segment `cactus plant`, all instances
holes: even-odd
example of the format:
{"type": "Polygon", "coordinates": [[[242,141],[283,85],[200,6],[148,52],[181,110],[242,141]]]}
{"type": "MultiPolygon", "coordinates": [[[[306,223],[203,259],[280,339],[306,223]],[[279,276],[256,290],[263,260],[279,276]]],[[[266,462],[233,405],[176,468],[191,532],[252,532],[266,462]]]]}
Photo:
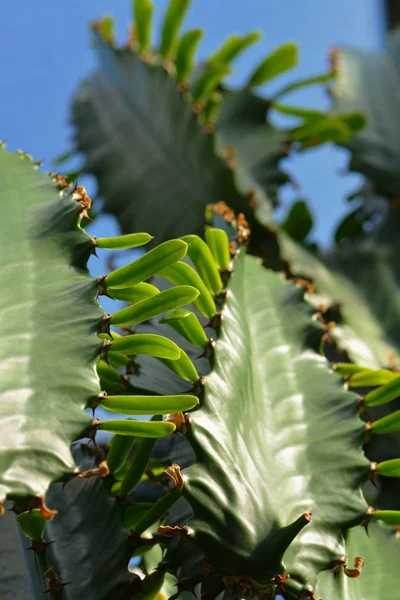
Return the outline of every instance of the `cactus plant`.
{"type": "Polygon", "coordinates": [[[0,151],[0,225],[5,247],[0,263],[3,285],[3,350],[0,373],[3,424],[0,445],[0,504],[7,516],[0,518],[0,597],[36,600],[46,593],[54,600],[119,600],[210,599],[367,600],[392,598],[397,585],[399,504],[396,496],[399,476],[400,385],[393,352],[397,351],[397,315],[396,210],[392,195],[395,176],[371,167],[370,158],[380,147],[368,149],[371,121],[357,137],[351,137],[365,125],[362,102],[348,103],[342,72],[347,59],[336,57],[330,73],[292,83],[266,99],[254,91],[297,63],[297,46],[287,42],[258,63],[241,90],[231,90],[224,81],[236,56],[260,38],[258,32],[229,38],[211,57],[196,66],[194,57],[201,30],[179,33],[189,1],[171,0],[163,22],[159,46],[154,49],[151,32],[153,5],[150,0],[133,0],[134,21],[126,48],[117,48],[110,15],[93,26],[100,70],[83,84],[73,106],[77,146],[87,157],[82,171],[96,174],[106,210],[117,215],[124,236],[96,239],[83,230],[92,203],[84,187],[60,175],[44,175],[28,154],[0,151]],[[369,176],[377,194],[389,195],[389,216],[367,233],[363,227],[366,212],[356,208],[338,228],[336,249],[323,254],[307,242],[313,221],[304,200],[296,203],[280,227],[272,218],[280,187],[288,178],[279,165],[289,145],[299,151],[327,141],[348,145],[353,153],[352,166],[369,176]],[[330,115],[281,103],[282,97],[305,85],[332,82],[336,106],[330,115]],[[93,279],[87,261],[97,248],[118,250],[148,246],[140,258],[93,279]],[[270,120],[271,109],[300,118],[299,126],[281,131],[270,120]],[[100,305],[103,295],[125,302],[126,306],[106,315],[100,305]]]}

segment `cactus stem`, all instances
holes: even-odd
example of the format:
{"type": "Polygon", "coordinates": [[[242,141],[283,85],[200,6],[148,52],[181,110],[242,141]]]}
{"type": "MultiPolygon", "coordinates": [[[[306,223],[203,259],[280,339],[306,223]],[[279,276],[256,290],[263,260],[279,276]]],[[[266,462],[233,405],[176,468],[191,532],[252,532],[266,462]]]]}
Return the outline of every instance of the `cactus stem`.
{"type": "Polygon", "coordinates": [[[183,490],[184,485],[184,481],[179,465],[175,464],[174,462],[171,466],[164,470],[164,473],[169,476],[172,480],[174,484],[175,489],[180,492],[183,490]]]}

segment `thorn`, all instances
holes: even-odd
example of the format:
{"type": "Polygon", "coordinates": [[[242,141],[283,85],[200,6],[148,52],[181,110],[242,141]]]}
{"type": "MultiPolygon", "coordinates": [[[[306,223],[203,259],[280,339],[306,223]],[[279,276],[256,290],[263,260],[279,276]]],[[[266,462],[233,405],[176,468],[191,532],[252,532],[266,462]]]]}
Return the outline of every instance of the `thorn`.
{"type": "Polygon", "coordinates": [[[113,339],[110,329],[111,316],[109,313],[105,313],[102,319],[100,327],[100,333],[105,333],[108,335],[113,339]]]}
{"type": "Polygon", "coordinates": [[[169,526],[160,526],[157,528],[157,532],[165,536],[170,537],[174,536],[179,535],[183,537],[189,537],[190,533],[189,529],[187,527],[173,526],[175,527],[169,526]]]}
{"type": "Polygon", "coordinates": [[[43,538],[39,541],[35,541],[31,540],[31,545],[27,550],[33,551],[39,555],[43,555],[46,551],[47,547],[55,542],[55,540],[48,542],[43,539],[45,538],[43,538]]]}
{"type": "Polygon", "coordinates": [[[218,295],[214,296],[214,299],[217,304],[221,304],[225,303],[227,296],[228,291],[227,289],[223,289],[218,295]]]}
{"type": "Polygon", "coordinates": [[[43,517],[48,520],[51,520],[58,512],[57,510],[49,509],[46,504],[44,498],[41,496],[37,496],[36,495],[35,500],[40,511],[43,517]]]}
{"type": "Polygon", "coordinates": [[[373,507],[369,507],[366,513],[361,521],[360,525],[364,527],[367,534],[369,535],[369,533],[368,529],[371,517],[371,516],[374,511],[373,507]]]}
{"type": "Polygon", "coordinates": [[[183,413],[181,412],[177,412],[175,413],[167,414],[164,419],[166,422],[170,422],[176,425],[177,427],[185,423],[185,419],[183,413]]]}
{"type": "Polygon", "coordinates": [[[347,577],[352,578],[358,578],[361,574],[362,567],[363,567],[365,562],[363,558],[359,556],[356,556],[353,561],[354,569],[349,569],[346,567],[344,567],[344,572],[347,577]]]}
{"type": "Polygon", "coordinates": [[[87,478],[97,476],[103,478],[104,478],[110,474],[110,471],[108,467],[107,461],[103,460],[97,468],[90,469],[86,471],[79,474],[78,477],[81,478],[87,478]]]}
{"type": "Polygon", "coordinates": [[[174,486],[176,490],[180,492],[183,490],[184,485],[184,481],[179,465],[175,464],[174,462],[171,466],[164,470],[164,473],[168,475],[172,480],[174,482],[174,486]]]}
{"type": "Polygon", "coordinates": [[[111,342],[108,340],[104,340],[100,355],[100,359],[104,361],[109,366],[111,366],[108,359],[108,352],[111,345],[111,342]]]}
{"type": "Polygon", "coordinates": [[[289,579],[290,579],[290,574],[276,574],[271,580],[271,582],[275,583],[282,592],[285,592],[285,587],[284,589],[283,583],[289,579]]]}
{"type": "Polygon", "coordinates": [[[206,377],[204,376],[200,376],[199,379],[194,385],[190,391],[191,394],[198,396],[203,392],[205,385],[206,381],[206,377]]]}
{"type": "Polygon", "coordinates": [[[209,358],[214,354],[215,348],[215,342],[213,338],[209,338],[208,341],[208,343],[204,351],[200,356],[199,358],[206,357],[204,358],[209,358]]]}
{"type": "Polygon", "coordinates": [[[222,314],[219,310],[210,320],[206,327],[212,327],[210,328],[216,329],[221,325],[222,321],[222,314]]]}
{"type": "Polygon", "coordinates": [[[45,593],[52,593],[54,594],[62,592],[63,588],[67,585],[71,584],[71,582],[66,582],[64,583],[60,581],[53,568],[54,567],[50,567],[46,572],[45,570],[44,576],[48,581],[48,588],[45,593]]]}
{"type": "Polygon", "coordinates": [[[98,427],[100,423],[100,419],[98,418],[94,418],[89,431],[88,436],[95,445],[95,437],[98,427]]]}
{"type": "Polygon", "coordinates": [[[229,144],[225,146],[224,151],[224,157],[228,168],[232,171],[236,169],[238,164],[236,158],[236,151],[234,147],[230,144],[229,144]]]}
{"type": "Polygon", "coordinates": [[[93,409],[91,410],[95,410],[99,405],[107,396],[107,392],[105,391],[101,391],[92,401],[91,405],[89,407],[93,409]]]}

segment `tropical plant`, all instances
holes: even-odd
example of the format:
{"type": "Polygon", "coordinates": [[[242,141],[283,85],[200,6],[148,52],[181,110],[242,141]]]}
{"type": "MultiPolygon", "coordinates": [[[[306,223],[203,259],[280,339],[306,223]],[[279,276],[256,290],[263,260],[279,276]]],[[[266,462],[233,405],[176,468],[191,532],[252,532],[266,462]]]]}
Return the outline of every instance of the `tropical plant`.
{"type": "Polygon", "coordinates": [[[86,157],[78,175],[94,173],[105,210],[117,216],[123,235],[113,238],[94,238],[81,227],[91,220],[91,199],[75,175],[44,174],[28,154],[0,151],[0,225],[4,247],[0,260],[2,307],[0,486],[0,587],[2,600],[49,598],[67,600],[257,599],[392,600],[400,583],[398,554],[400,451],[400,407],[397,239],[398,204],[397,141],[393,132],[398,56],[398,36],[391,41],[388,57],[371,59],[348,49],[333,52],[330,73],[295,82],[266,99],[254,90],[297,64],[297,46],[285,43],[260,62],[241,89],[230,89],[224,80],[234,59],[260,36],[257,32],[229,38],[212,56],[198,65],[194,57],[202,30],[179,33],[189,0],[170,0],[157,49],[151,37],[152,1],[135,0],[130,39],[124,48],[116,47],[111,16],[93,26],[99,71],[83,83],[73,105],[77,149],[86,157]],[[295,203],[280,226],[272,216],[280,186],[288,180],[279,163],[289,150],[299,152],[328,140],[349,147],[352,167],[369,178],[354,198],[358,207],[338,226],[335,249],[323,253],[309,240],[313,220],[304,200],[295,203]],[[297,88],[328,83],[334,103],[329,113],[282,104],[281,98],[297,88]],[[147,246],[148,252],[100,277],[91,277],[87,260],[101,248],[117,251],[147,246]],[[280,130],[270,119],[272,109],[299,118],[298,126],[280,130]],[[107,315],[100,306],[103,295],[125,304],[107,315]],[[381,94],[376,99],[370,82],[379,77],[381,94]],[[376,113],[388,115],[388,125],[376,113]]]}

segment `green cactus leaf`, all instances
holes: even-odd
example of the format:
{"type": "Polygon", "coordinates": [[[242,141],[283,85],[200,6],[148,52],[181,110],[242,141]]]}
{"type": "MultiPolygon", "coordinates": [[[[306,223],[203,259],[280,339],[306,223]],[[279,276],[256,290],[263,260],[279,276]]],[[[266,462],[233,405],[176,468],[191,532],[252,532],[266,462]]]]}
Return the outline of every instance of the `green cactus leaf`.
{"type": "Polygon", "coordinates": [[[353,48],[339,48],[333,56],[336,80],[333,92],[334,112],[363,112],[367,119],[367,127],[346,144],[351,152],[350,169],[360,172],[371,180],[377,193],[388,197],[400,195],[400,150],[398,141],[400,137],[400,101],[398,93],[398,87],[400,83],[400,34],[397,30],[389,39],[386,52],[377,54],[353,48]]]}
{"type": "Polygon", "coordinates": [[[379,252],[375,254],[370,242],[366,241],[365,252],[360,247],[357,255],[351,249],[324,254],[320,257],[309,252],[289,238],[284,232],[279,232],[279,240],[281,259],[289,265],[290,272],[298,276],[310,279],[315,283],[315,294],[310,294],[309,299],[317,307],[339,306],[341,319],[331,333],[332,338],[336,341],[340,349],[345,350],[354,362],[373,369],[389,365],[392,356],[400,355],[400,332],[398,328],[399,321],[396,313],[398,301],[396,283],[386,264],[386,255],[379,252]],[[387,286],[387,292],[383,292],[382,286],[387,286]]]}
{"type": "Polygon", "coordinates": [[[183,471],[185,483],[183,494],[192,506],[194,517],[187,524],[193,531],[193,540],[205,552],[207,561],[227,574],[245,574],[265,584],[285,567],[291,578],[284,586],[298,595],[307,583],[313,585],[319,572],[344,553],[344,531],[360,521],[367,509],[360,487],[369,470],[369,463],[361,452],[364,425],[358,416],[357,397],[341,387],[324,358],[312,349],[318,344],[321,333],[302,297],[303,292],[271,271],[267,271],[252,257],[240,256],[236,262],[223,315],[220,338],[216,341],[213,369],[207,378],[201,407],[193,413],[188,436],[198,461],[183,471]]]}
{"type": "Polygon", "coordinates": [[[103,314],[96,300],[96,282],[87,275],[86,262],[90,254],[91,238],[78,227],[80,206],[69,197],[60,199],[58,191],[47,175],[36,172],[29,161],[0,150],[0,227],[3,250],[0,259],[2,310],[0,330],[2,340],[0,362],[1,447],[0,452],[0,504],[8,497],[16,500],[44,495],[50,483],[71,473],[75,466],[70,450],[70,442],[83,436],[90,426],[91,418],[84,410],[87,403],[100,392],[96,368],[101,343],[95,334],[103,314]]]}
{"type": "Polygon", "coordinates": [[[298,45],[292,42],[288,42],[288,43],[281,45],[268,55],[258,66],[251,75],[248,83],[248,87],[253,87],[264,84],[274,78],[288,70],[294,68],[298,62],[298,45]]]}
{"type": "MultiPolygon", "coordinates": [[[[63,582],[72,582],[63,589],[63,600],[75,600],[80,597],[89,600],[124,600],[130,597],[129,593],[131,577],[128,571],[128,564],[131,554],[127,535],[123,528],[123,508],[108,493],[103,481],[98,477],[82,479],[73,479],[63,489],[61,484],[53,484],[49,489],[48,502],[59,507],[59,512],[47,525],[44,538],[48,541],[56,540],[46,549],[46,559],[63,582]]],[[[74,457],[82,472],[97,466],[97,462],[86,448],[77,444],[73,450],[74,457]]]]}
{"type": "Polygon", "coordinates": [[[77,147],[87,156],[83,171],[95,174],[98,180],[100,195],[104,198],[106,211],[116,214],[124,232],[149,231],[158,242],[189,233],[200,233],[203,225],[205,205],[224,199],[239,212],[252,213],[247,200],[237,189],[231,172],[214,150],[214,134],[209,134],[199,125],[197,117],[177,89],[174,81],[162,67],[148,65],[135,53],[128,50],[116,50],[97,38],[96,49],[101,69],[83,84],[73,106],[73,120],[77,128],[77,147]],[[190,206],[190,210],[182,211],[182,206],[190,206]],[[160,110],[161,98],[164,109],[160,110]]]}
{"type": "Polygon", "coordinates": [[[325,600],[378,600],[393,600],[400,585],[399,557],[400,543],[398,535],[394,529],[380,524],[371,523],[368,528],[368,534],[361,526],[350,530],[347,536],[345,554],[348,558],[350,569],[354,557],[360,556],[366,561],[361,571],[361,576],[354,578],[346,577],[342,568],[335,574],[331,571],[324,571],[319,577],[315,598],[321,597],[325,600]]]}

